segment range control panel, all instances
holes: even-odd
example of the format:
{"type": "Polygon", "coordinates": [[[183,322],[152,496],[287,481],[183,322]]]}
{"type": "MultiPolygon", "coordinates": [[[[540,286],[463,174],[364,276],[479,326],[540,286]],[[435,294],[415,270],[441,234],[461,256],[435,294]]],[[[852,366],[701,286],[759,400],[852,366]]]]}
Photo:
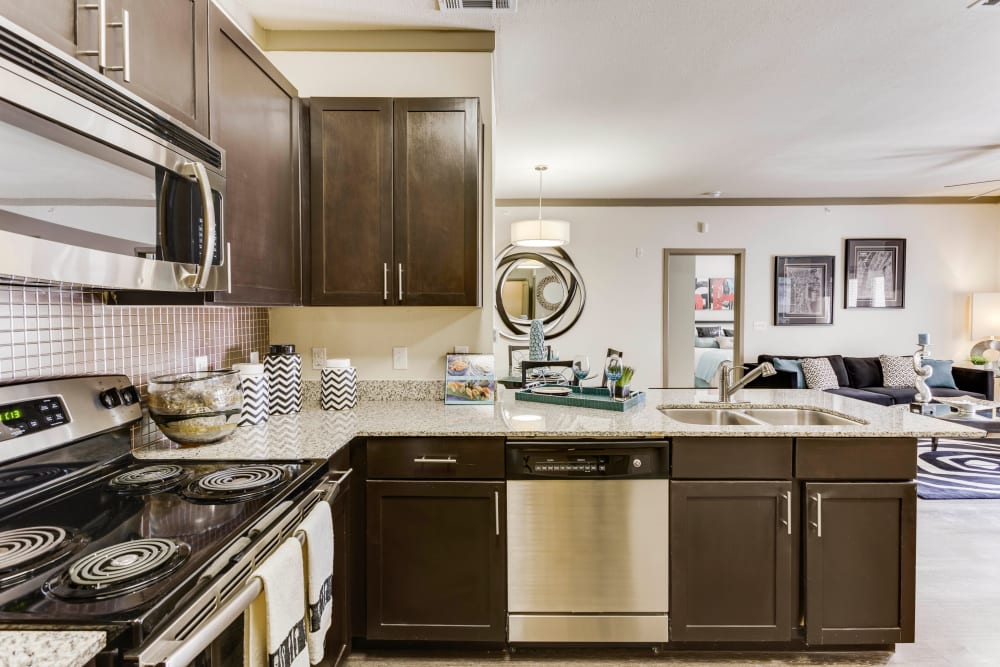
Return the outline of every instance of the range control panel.
{"type": "Polygon", "coordinates": [[[589,443],[573,446],[568,443],[560,447],[540,447],[520,442],[515,445],[508,444],[507,469],[507,479],[542,478],[569,479],[588,478],[603,478],[666,477],[668,469],[667,443],[628,443],[632,446],[612,449],[604,443],[589,443]]]}
{"type": "Polygon", "coordinates": [[[2,432],[6,438],[15,437],[36,432],[68,423],[69,419],[65,406],[57,395],[20,402],[0,405],[0,423],[3,427],[2,432]]]}

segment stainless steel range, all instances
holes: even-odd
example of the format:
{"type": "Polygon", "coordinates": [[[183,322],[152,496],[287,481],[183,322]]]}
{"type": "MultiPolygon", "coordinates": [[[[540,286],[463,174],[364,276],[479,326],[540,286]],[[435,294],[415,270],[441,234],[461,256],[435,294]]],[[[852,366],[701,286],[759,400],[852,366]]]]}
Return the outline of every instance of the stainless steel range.
{"type": "Polygon", "coordinates": [[[0,629],[37,626],[100,629],[108,632],[107,663],[185,665],[197,660],[199,665],[243,664],[239,648],[240,615],[255,595],[251,571],[290,534],[316,502],[331,500],[347,473],[328,473],[324,461],[252,462],[191,462],[138,460],[130,452],[130,429],[142,418],[138,394],[125,376],[95,376],[41,381],[0,388],[0,629]]]}

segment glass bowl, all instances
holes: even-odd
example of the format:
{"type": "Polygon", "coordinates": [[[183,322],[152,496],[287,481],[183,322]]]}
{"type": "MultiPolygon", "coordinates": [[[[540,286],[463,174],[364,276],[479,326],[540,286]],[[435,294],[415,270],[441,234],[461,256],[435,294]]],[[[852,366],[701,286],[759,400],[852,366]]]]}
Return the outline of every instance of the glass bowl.
{"type": "Polygon", "coordinates": [[[148,406],[151,418],[166,437],[173,441],[183,445],[209,444],[219,442],[230,436],[237,428],[241,412],[242,396],[239,371],[229,369],[224,370],[196,372],[155,377],[150,380],[148,386],[148,406]]]}

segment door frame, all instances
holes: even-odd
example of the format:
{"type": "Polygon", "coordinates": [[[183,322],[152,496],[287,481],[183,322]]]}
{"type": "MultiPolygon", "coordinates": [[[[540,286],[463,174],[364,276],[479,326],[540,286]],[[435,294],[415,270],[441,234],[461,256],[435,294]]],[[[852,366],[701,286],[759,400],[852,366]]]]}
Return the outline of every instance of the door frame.
{"type": "Polygon", "coordinates": [[[662,365],[661,385],[667,387],[669,358],[668,351],[668,319],[670,308],[668,277],[669,260],[673,256],[709,255],[734,255],[734,276],[736,280],[735,307],[733,311],[734,333],[733,362],[734,367],[743,365],[743,320],[745,293],[745,276],[746,252],[745,248],[664,248],[662,270],[662,293],[663,297],[661,349],[662,365]]]}

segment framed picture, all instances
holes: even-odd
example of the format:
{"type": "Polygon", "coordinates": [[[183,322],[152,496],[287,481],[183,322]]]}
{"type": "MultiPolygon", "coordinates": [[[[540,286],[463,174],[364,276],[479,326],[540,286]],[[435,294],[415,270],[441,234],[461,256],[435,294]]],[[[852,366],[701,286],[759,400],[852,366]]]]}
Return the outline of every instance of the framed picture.
{"type": "Polygon", "coordinates": [[[834,256],[775,256],[774,308],[774,325],[779,326],[806,325],[833,325],[834,256]]]}
{"type": "Polygon", "coordinates": [[[845,276],[845,308],[904,308],[905,264],[906,239],[847,239],[845,254],[846,267],[845,276]]]}
{"type": "Polygon", "coordinates": [[[496,388],[494,358],[494,354],[446,354],[445,405],[492,405],[495,401],[496,388]]]}
{"type": "Polygon", "coordinates": [[[701,310],[708,310],[710,307],[710,302],[709,279],[703,278],[696,278],[695,283],[694,306],[696,311],[701,310]]]}
{"type": "Polygon", "coordinates": [[[709,278],[710,300],[710,305],[712,310],[733,310],[735,301],[735,278],[709,278]]]}

